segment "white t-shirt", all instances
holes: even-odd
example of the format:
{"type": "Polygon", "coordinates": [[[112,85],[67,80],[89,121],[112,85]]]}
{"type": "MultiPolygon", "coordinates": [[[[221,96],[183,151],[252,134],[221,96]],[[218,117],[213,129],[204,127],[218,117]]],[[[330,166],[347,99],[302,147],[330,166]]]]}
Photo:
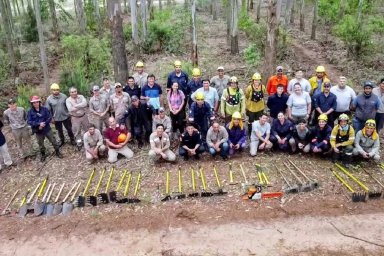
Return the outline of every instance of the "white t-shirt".
{"type": "Polygon", "coordinates": [[[269,123],[267,121],[264,125],[260,125],[259,119],[258,121],[254,121],[252,124],[252,130],[251,137],[251,141],[258,141],[259,139],[256,134],[256,132],[260,132],[261,136],[263,136],[268,133],[270,133],[271,127],[269,123]]]}
{"type": "Polygon", "coordinates": [[[340,112],[349,111],[351,102],[356,98],[356,94],[354,90],[351,87],[347,86],[343,89],[342,89],[337,86],[333,86],[330,90],[330,92],[336,95],[337,101],[337,106],[335,111],[338,112],[340,112]]]}
{"type": "Polygon", "coordinates": [[[308,92],[308,94],[311,90],[311,86],[308,80],[303,78],[299,81],[295,78],[294,78],[289,81],[287,91],[289,94],[293,94],[294,92],[294,83],[295,85],[298,81],[300,84],[303,92],[308,92]]]}
{"type": "Polygon", "coordinates": [[[292,110],[292,115],[295,116],[304,116],[308,114],[308,104],[311,103],[311,98],[307,92],[303,92],[300,96],[295,93],[291,94],[288,99],[287,104],[287,106],[291,108],[292,110]]]}

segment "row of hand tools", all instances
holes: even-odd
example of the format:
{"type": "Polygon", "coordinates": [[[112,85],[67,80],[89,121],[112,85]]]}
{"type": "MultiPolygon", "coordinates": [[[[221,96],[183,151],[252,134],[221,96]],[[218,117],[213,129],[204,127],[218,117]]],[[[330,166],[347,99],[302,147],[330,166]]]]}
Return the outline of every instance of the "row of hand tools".
{"type": "MultiPolygon", "coordinates": [[[[64,182],[57,191],[56,197],[51,202],[57,183],[49,183],[49,178],[48,176],[40,183],[38,183],[30,195],[30,188],[22,198],[18,211],[17,216],[24,217],[28,214],[32,214],[35,216],[47,215],[45,216],[55,216],[60,214],[69,215],[75,207],[84,207],[87,205],[95,206],[99,204],[106,204],[111,202],[122,203],[137,203],[141,201],[137,198],[142,176],[141,172],[138,172],[134,192],[132,196],[128,196],[132,182],[133,176],[132,172],[124,171],[120,178],[115,190],[110,190],[111,185],[115,169],[112,167],[109,172],[109,177],[103,192],[99,193],[99,190],[102,185],[106,171],[107,169],[103,168],[96,186],[93,193],[89,195],[89,191],[93,180],[96,174],[96,169],[92,170],[83,191],[79,195],[79,190],[83,182],[76,182],[69,190],[63,199],[59,201],[65,186],[64,182]],[[126,181],[124,192],[121,191],[124,183],[126,181]]],[[[10,206],[16,197],[19,191],[18,189],[13,195],[1,214],[3,215],[11,213],[10,206]]]]}

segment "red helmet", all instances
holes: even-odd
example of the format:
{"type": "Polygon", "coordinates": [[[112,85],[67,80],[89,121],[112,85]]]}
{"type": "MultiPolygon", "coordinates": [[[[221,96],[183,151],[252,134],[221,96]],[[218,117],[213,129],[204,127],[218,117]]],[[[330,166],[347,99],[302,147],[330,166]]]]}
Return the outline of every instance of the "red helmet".
{"type": "Polygon", "coordinates": [[[31,96],[30,99],[30,103],[39,102],[41,102],[41,100],[39,96],[33,95],[35,96],[31,96]]]}

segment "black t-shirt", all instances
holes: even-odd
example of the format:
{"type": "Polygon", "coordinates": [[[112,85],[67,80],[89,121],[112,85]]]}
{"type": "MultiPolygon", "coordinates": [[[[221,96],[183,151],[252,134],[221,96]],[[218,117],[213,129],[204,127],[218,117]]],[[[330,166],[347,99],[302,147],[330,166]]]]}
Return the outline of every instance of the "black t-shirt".
{"type": "Polygon", "coordinates": [[[192,135],[188,135],[190,134],[187,132],[183,133],[181,137],[182,141],[181,142],[181,146],[186,146],[191,149],[196,147],[195,146],[198,144],[201,145],[201,137],[199,132],[194,131],[192,135]]]}

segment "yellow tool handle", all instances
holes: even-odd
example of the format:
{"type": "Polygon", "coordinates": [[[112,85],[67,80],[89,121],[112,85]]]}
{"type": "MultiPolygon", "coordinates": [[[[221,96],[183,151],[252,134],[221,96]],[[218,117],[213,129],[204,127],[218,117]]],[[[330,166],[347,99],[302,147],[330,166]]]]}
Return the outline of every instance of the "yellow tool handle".
{"type": "Polygon", "coordinates": [[[231,169],[229,172],[230,179],[230,183],[233,183],[234,182],[233,177],[233,173],[231,169]]]}
{"type": "Polygon", "coordinates": [[[132,172],[130,172],[128,176],[127,181],[124,192],[124,196],[127,196],[129,191],[130,184],[132,179],[132,172]]]}
{"type": "Polygon", "coordinates": [[[242,164],[240,164],[240,168],[244,179],[246,184],[247,182],[248,184],[248,181],[243,168],[242,164]]]}
{"type": "Polygon", "coordinates": [[[105,191],[105,193],[108,193],[110,186],[113,176],[114,171],[114,167],[111,168],[113,169],[111,169],[109,177],[105,191]]]}
{"type": "Polygon", "coordinates": [[[260,172],[258,170],[257,172],[260,184],[264,184],[264,182],[260,172]]]}
{"type": "Polygon", "coordinates": [[[182,179],[181,170],[179,167],[178,174],[178,185],[179,193],[182,193],[182,179]]]}
{"type": "Polygon", "coordinates": [[[72,202],[77,194],[82,183],[83,182],[79,182],[78,186],[77,187],[70,200],[72,202]]]}
{"type": "Polygon", "coordinates": [[[20,207],[25,204],[25,203],[27,199],[28,194],[30,193],[30,189],[28,189],[26,193],[23,197],[19,207],[20,207]]]}
{"type": "Polygon", "coordinates": [[[100,177],[95,190],[93,196],[97,196],[98,191],[103,179],[105,173],[105,169],[104,167],[100,177]]]}
{"type": "Polygon", "coordinates": [[[119,191],[121,187],[125,177],[128,171],[129,170],[125,170],[120,180],[116,189],[116,191],[119,191]]]}
{"type": "Polygon", "coordinates": [[[216,179],[217,185],[220,189],[221,187],[220,180],[218,176],[218,173],[215,165],[214,167],[213,170],[214,168],[214,172],[216,179]]]}
{"type": "Polygon", "coordinates": [[[338,174],[334,171],[332,169],[333,174],[337,177],[337,180],[338,178],[341,183],[342,181],[342,184],[346,186],[350,192],[354,193],[355,192],[349,184],[338,174]]]}
{"type": "Polygon", "coordinates": [[[364,190],[369,191],[369,188],[359,180],[353,175],[349,172],[343,167],[337,163],[336,162],[336,166],[348,176],[354,181],[361,187],[362,187],[364,190]]]}
{"type": "Polygon", "coordinates": [[[194,170],[195,169],[191,168],[191,173],[192,187],[193,192],[197,191],[196,190],[195,177],[195,175],[194,170]]]}
{"type": "Polygon", "coordinates": [[[137,195],[138,190],[140,185],[141,177],[142,175],[140,171],[137,178],[135,189],[134,192],[134,197],[138,196],[137,195]]]}
{"type": "Polygon", "coordinates": [[[93,171],[92,171],[90,176],[87,182],[86,187],[85,187],[83,192],[83,196],[86,196],[87,192],[88,192],[89,188],[94,176],[95,172],[95,168],[94,167],[93,171]]]}
{"type": "Polygon", "coordinates": [[[206,190],[206,185],[204,175],[203,169],[201,166],[200,170],[200,174],[203,188],[203,190],[206,190]]]}
{"type": "Polygon", "coordinates": [[[270,183],[265,173],[263,172],[262,171],[262,175],[266,184],[268,185],[270,183]]]}
{"type": "Polygon", "coordinates": [[[166,174],[166,191],[165,191],[168,196],[169,193],[169,181],[170,183],[169,176],[169,171],[167,171],[166,174]]]}
{"type": "Polygon", "coordinates": [[[41,186],[37,196],[38,198],[42,196],[44,192],[48,179],[48,175],[44,180],[41,186]]]}

